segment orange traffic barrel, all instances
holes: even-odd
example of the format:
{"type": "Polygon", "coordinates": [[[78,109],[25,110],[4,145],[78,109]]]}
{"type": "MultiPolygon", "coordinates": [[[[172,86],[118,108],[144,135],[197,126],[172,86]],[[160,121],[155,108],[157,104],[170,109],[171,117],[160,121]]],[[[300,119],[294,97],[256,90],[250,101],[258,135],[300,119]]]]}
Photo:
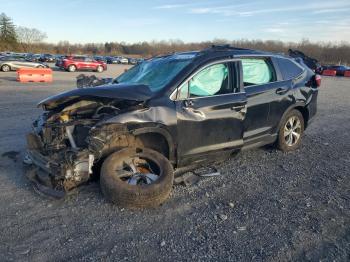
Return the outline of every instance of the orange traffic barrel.
{"type": "Polygon", "coordinates": [[[17,70],[17,81],[22,82],[51,82],[53,81],[52,74],[52,69],[48,68],[21,68],[17,70]]]}
{"type": "Polygon", "coordinates": [[[323,70],[322,75],[329,76],[336,76],[336,70],[323,70]]]}

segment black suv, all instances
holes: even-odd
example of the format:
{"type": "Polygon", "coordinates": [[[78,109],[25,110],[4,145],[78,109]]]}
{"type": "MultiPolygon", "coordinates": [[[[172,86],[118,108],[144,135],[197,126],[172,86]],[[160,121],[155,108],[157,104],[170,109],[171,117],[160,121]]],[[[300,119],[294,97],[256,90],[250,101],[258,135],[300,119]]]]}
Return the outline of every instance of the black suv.
{"type": "Polygon", "coordinates": [[[300,60],[277,54],[225,46],[215,46],[206,50],[173,54],[149,59],[135,66],[107,84],[101,86],[76,89],[50,97],[39,103],[45,111],[33,125],[33,132],[28,135],[28,153],[24,161],[33,166],[27,174],[37,189],[52,196],[61,197],[71,189],[91,179],[95,175],[100,176],[100,183],[103,194],[111,201],[120,205],[141,207],[158,205],[167,199],[171,190],[174,176],[173,169],[202,165],[225,157],[239,150],[275,143],[282,151],[295,150],[300,144],[304,130],[316,113],[317,96],[320,78],[300,60]]]}
{"type": "Polygon", "coordinates": [[[40,56],[38,60],[41,62],[55,62],[56,58],[54,55],[48,54],[44,54],[40,56]]]}

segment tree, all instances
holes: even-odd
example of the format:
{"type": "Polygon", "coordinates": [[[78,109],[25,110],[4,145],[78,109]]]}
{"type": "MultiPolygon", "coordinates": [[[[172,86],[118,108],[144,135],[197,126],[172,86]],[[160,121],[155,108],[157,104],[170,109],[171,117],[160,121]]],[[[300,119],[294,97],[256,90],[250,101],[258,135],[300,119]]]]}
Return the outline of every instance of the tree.
{"type": "Polygon", "coordinates": [[[27,52],[29,51],[33,51],[33,46],[38,44],[42,42],[47,37],[46,33],[40,31],[40,30],[33,28],[29,28],[20,26],[16,28],[16,33],[18,40],[18,41],[21,45],[23,49],[23,51],[27,52]]]}
{"type": "Polygon", "coordinates": [[[0,16],[0,47],[3,49],[12,50],[16,49],[17,43],[16,28],[11,19],[5,13],[1,13],[0,16]]]}

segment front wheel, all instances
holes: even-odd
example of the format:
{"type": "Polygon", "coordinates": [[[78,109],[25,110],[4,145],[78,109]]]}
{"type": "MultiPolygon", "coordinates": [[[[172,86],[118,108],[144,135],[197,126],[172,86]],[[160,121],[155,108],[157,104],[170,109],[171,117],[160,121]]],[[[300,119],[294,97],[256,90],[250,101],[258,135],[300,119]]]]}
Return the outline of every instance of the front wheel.
{"type": "Polygon", "coordinates": [[[292,110],[286,114],[283,118],[281,124],[278,134],[278,139],[277,144],[278,148],[284,152],[292,151],[297,149],[301,145],[302,135],[304,131],[304,119],[300,111],[296,110],[292,110]]]}
{"type": "Polygon", "coordinates": [[[172,166],[166,157],[156,151],[145,148],[125,148],[110,155],[104,162],[101,169],[100,184],[103,195],[110,201],[124,207],[133,207],[140,208],[157,206],[164,202],[169,196],[172,189],[174,175],[172,166]]]}
{"type": "Polygon", "coordinates": [[[103,67],[101,66],[97,66],[96,71],[99,73],[103,72],[103,67]]]}
{"type": "Polygon", "coordinates": [[[68,67],[68,71],[71,72],[75,72],[77,68],[76,67],[75,65],[69,65],[68,67]]]}

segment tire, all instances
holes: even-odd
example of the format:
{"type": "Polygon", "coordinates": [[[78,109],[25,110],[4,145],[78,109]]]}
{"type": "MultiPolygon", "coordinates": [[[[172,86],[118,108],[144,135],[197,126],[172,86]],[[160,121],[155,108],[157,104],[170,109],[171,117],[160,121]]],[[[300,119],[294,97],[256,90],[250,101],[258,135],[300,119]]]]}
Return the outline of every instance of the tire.
{"type": "MultiPolygon", "coordinates": [[[[172,166],[166,157],[156,151],[145,148],[125,148],[113,153],[103,162],[101,170],[100,183],[101,190],[106,199],[122,207],[140,208],[160,206],[169,196],[172,189],[174,174],[172,166]],[[155,164],[150,170],[157,168],[158,173],[158,178],[149,184],[131,184],[131,181],[135,181],[132,176],[128,178],[122,177],[123,178],[117,177],[125,173],[130,174],[130,171],[124,171],[127,162],[134,158],[146,159],[151,163],[155,164]],[[123,165],[124,169],[120,170],[123,165]]],[[[137,183],[142,180],[140,178],[137,183]]],[[[137,174],[142,174],[138,172],[137,174]]]]}
{"type": "Polygon", "coordinates": [[[76,67],[75,65],[69,65],[68,67],[68,71],[71,72],[75,72],[77,68],[76,67]]]}
{"type": "Polygon", "coordinates": [[[39,65],[35,68],[44,68],[44,66],[40,65],[39,65]]]}
{"type": "Polygon", "coordinates": [[[96,71],[96,72],[101,73],[103,72],[103,67],[101,66],[97,66],[96,71]]]}
{"type": "Polygon", "coordinates": [[[277,147],[284,152],[294,151],[299,147],[301,143],[305,125],[303,116],[300,111],[294,109],[289,112],[283,117],[278,133],[277,147]]]}
{"type": "Polygon", "coordinates": [[[11,71],[11,67],[9,65],[5,64],[1,66],[1,71],[6,72],[7,72],[11,71]]]}

